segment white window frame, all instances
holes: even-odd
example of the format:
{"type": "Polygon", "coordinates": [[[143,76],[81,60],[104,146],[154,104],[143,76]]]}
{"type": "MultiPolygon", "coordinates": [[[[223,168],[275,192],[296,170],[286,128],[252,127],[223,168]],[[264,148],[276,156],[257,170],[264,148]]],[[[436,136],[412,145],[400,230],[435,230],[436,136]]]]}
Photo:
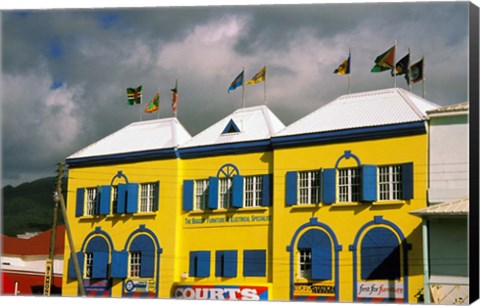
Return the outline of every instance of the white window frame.
{"type": "Polygon", "coordinates": [[[219,186],[218,191],[219,206],[217,207],[220,209],[227,209],[231,207],[232,203],[232,179],[233,178],[230,177],[226,178],[220,178],[218,181],[219,186]]]}
{"type": "Polygon", "coordinates": [[[378,199],[381,201],[396,200],[401,199],[402,195],[402,178],[401,165],[388,165],[384,166],[378,166],[378,199]]]}
{"type": "Polygon", "coordinates": [[[86,188],[85,191],[86,196],[85,203],[85,215],[92,216],[96,215],[97,213],[97,200],[98,192],[97,187],[93,187],[89,188],[86,188]]]}
{"type": "Polygon", "coordinates": [[[348,202],[358,202],[360,198],[360,169],[356,167],[357,168],[348,168],[338,169],[338,180],[337,184],[338,188],[338,201],[343,203],[348,202]]]}
{"type": "Polygon", "coordinates": [[[118,205],[118,186],[112,186],[112,198],[111,196],[112,202],[112,208],[111,213],[114,214],[116,213],[118,205]]]}
{"type": "Polygon", "coordinates": [[[312,252],[310,248],[300,248],[302,249],[298,249],[298,278],[305,279],[309,279],[311,278],[312,268],[312,252]]]}
{"type": "Polygon", "coordinates": [[[208,205],[208,194],[209,180],[207,179],[203,179],[201,180],[195,180],[195,186],[194,209],[197,210],[203,210],[207,209],[208,205]]]}
{"type": "Polygon", "coordinates": [[[87,252],[85,253],[84,268],[84,277],[88,279],[92,278],[93,268],[93,253],[91,252],[87,252]]]}
{"type": "Polygon", "coordinates": [[[154,205],[155,199],[155,193],[156,183],[141,183],[140,186],[140,196],[139,207],[138,212],[153,212],[154,205]]]}
{"type": "Polygon", "coordinates": [[[298,172],[298,180],[297,184],[298,196],[298,204],[316,204],[320,202],[320,171],[317,170],[313,171],[302,171],[298,172]]]}
{"type": "Polygon", "coordinates": [[[245,176],[244,179],[244,200],[243,207],[257,207],[261,205],[263,193],[263,176],[245,176]]]}
{"type": "Polygon", "coordinates": [[[129,271],[129,276],[131,277],[138,278],[140,277],[141,265],[141,253],[140,251],[136,251],[134,252],[130,252],[129,271]]]}

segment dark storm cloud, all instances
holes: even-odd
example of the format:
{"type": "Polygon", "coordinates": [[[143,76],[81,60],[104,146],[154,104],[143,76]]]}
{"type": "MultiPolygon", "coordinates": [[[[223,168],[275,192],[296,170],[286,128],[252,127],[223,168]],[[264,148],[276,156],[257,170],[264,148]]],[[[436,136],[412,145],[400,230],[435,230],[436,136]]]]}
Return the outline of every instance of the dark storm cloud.
{"type": "MultiPolygon", "coordinates": [[[[467,21],[468,3],[396,3],[392,4],[339,4],[191,7],[22,11],[3,13],[3,88],[9,88],[3,94],[2,118],[3,158],[3,183],[17,183],[53,174],[56,162],[134,121],[139,120],[139,108],[126,105],[125,89],[143,84],[145,102],[152,98],[157,89],[161,89],[161,117],[170,117],[170,90],[178,77],[180,97],[178,116],[183,125],[194,135],[241,106],[241,91],[237,90],[227,94],[228,85],[244,66],[248,78],[264,65],[268,64],[268,105],[286,125],[346,92],[346,78],[331,73],[348,54],[348,47],[352,52],[352,92],[393,87],[393,79],[387,73],[375,74],[370,73],[374,58],[397,41],[398,59],[411,48],[413,62],[425,55],[427,66],[427,99],[440,104],[450,104],[466,100],[468,53],[467,21]]],[[[247,107],[263,103],[263,86],[248,86],[246,93],[247,107]]],[[[407,88],[402,77],[397,79],[397,87],[407,88]]],[[[416,85],[413,92],[421,96],[421,86],[416,85]]],[[[154,119],[156,115],[144,115],[142,119],[154,119]]]]}

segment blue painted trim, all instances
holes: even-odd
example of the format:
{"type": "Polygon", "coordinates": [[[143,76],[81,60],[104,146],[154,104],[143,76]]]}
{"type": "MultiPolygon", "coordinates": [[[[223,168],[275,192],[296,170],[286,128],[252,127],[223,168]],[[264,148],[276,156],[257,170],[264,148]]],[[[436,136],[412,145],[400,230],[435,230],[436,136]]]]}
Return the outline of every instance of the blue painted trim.
{"type": "Polygon", "coordinates": [[[228,178],[232,177],[235,175],[240,175],[240,171],[239,171],[238,167],[231,163],[228,163],[221,166],[218,171],[216,177],[219,178],[220,178],[221,173],[225,175],[222,177],[228,178]],[[233,169],[233,171],[230,171],[230,167],[234,168],[233,169]]]}
{"type": "Polygon", "coordinates": [[[332,229],[326,224],[318,221],[318,218],[312,217],[310,221],[300,226],[295,232],[292,238],[290,245],[287,246],[287,251],[290,252],[290,300],[293,300],[294,284],[294,265],[295,243],[299,237],[300,232],[309,227],[318,227],[324,230],[326,230],[332,240],[334,245],[335,259],[335,301],[339,301],[339,287],[340,283],[339,264],[339,252],[343,249],[342,245],[338,244],[338,241],[332,229]]]}
{"type": "Polygon", "coordinates": [[[124,171],[119,170],[116,175],[112,178],[110,185],[113,186],[113,184],[116,178],[124,178],[125,180],[125,184],[129,184],[129,182],[127,176],[122,172],[124,171]]]}
{"type": "Polygon", "coordinates": [[[346,150],[343,155],[338,158],[335,164],[335,169],[338,169],[339,164],[341,160],[345,158],[346,159],[348,160],[349,159],[352,157],[357,163],[358,168],[359,167],[361,166],[361,162],[359,158],[349,150],[346,150]]]}
{"type": "Polygon", "coordinates": [[[213,145],[202,146],[189,148],[179,148],[179,154],[182,159],[185,159],[201,157],[234,154],[250,153],[259,152],[272,151],[271,140],[269,139],[267,140],[253,141],[247,142],[233,143],[213,145]]]}
{"type": "MultiPolygon", "coordinates": [[[[156,281],[156,291],[155,296],[158,297],[159,295],[159,288],[160,266],[160,254],[164,253],[161,247],[158,239],[154,232],[146,227],[144,224],[140,224],[138,229],[134,230],[128,237],[123,250],[128,252],[128,247],[133,239],[138,235],[146,233],[150,235],[154,242],[157,253],[158,254],[157,259],[157,265],[155,281],[156,281]]],[[[122,295],[125,290],[124,285],[125,287],[125,280],[123,280],[122,283],[122,295]]]]}
{"type": "Polygon", "coordinates": [[[240,130],[233,120],[234,119],[230,119],[230,120],[222,132],[222,134],[236,133],[240,132],[240,130]],[[229,132],[230,129],[234,128],[234,132],[229,132]]]}
{"type": "Polygon", "coordinates": [[[408,123],[385,125],[373,127],[366,127],[317,133],[272,137],[271,142],[274,147],[291,146],[311,144],[330,143],[334,143],[350,141],[356,141],[391,137],[396,136],[401,136],[422,134],[426,133],[425,121],[417,121],[408,123]]]}
{"type": "Polygon", "coordinates": [[[357,301],[357,282],[358,284],[357,275],[358,270],[357,257],[357,250],[360,237],[364,231],[373,226],[380,224],[388,226],[395,231],[400,238],[399,245],[401,245],[403,256],[404,270],[403,268],[404,290],[404,302],[406,303],[408,300],[408,255],[409,245],[406,241],[406,239],[401,230],[397,225],[390,221],[383,219],[383,216],[374,216],[373,220],[368,222],[362,226],[355,237],[353,245],[349,245],[349,250],[353,252],[353,290],[354,294],[353,298],[353,302],[357,301]]]}
{"type": "Polygon", "coordinates": [[[108,233],[101,229],[100,225],[99,227],[94,228],[94,231],[90,232],[85,238],[80,249],[81,250],[84,252],[86,251],[86,247],[87,243],[93,235],[94,236],[104,236],[106,239],[109,245],[109,250],[110,254],[114,249],[114,246],[113,241],[108,233]]]}
{"type": "Polygon", "coordinates": [[[65,160],[69,167],[88,166],[92,165],[115,164],[121,164],[129,162],[133,162],[156,159],[154,160],[160,159],[177,158],[176,148],[171,148],[169,149],[165,149],[145,151],[114,154],[108,155],[87,157],[81,158],[72,158],[65,160]]]}

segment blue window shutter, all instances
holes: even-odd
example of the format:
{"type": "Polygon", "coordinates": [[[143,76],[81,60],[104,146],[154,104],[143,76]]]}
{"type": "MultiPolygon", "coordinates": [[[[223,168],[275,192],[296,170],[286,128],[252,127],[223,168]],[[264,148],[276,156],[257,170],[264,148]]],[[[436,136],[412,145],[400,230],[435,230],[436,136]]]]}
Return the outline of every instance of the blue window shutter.
{"type": "Polygon", "coordinates": [[[312,265],[312,279],[317,280],[328,280],[332,279],[332,261],[331,248],[319,248],[315,247],[311,249],[312,255],[311,263],[312,265]]]}
{"type": "Polygon", "coordinates": [[[360,246],[361,272],[361,278],[365,280],[390,279],[388,280],[399,279],[401,276],[400,245],[397,236],[389,229],[380,227],[376,227],[368,231],[363,238],[360,246]]]}
{"type": "Polygon", "coordinates": [[[126,209],[126,213],[136,213],[138,210],[138,203],[139,185],[134,183],[131,183],[127,184],[127,194],[126,209]]]}
{"type": "Polygon", "coordinates": [[[244,183],[243,176],[239,175],[234,175],[232,181],[232,187],[233,191],[232,200],[232,206],[236,208],[242,208],[243,206],[243,199],[244,183]]]}
{"type": "Polygon", "coordinates": [[[117,207],[117,209],[116,213],[119,214],[123,214],[126,212],[127,194],[127,185],[125,184],[118,184],[117,207]]]}
{"type": "Polygon", "coordinates": [[[107,274],[108,260],[109,254],[105,252],[95,252],[94,251],[93,256],[92,279],[93,278],[99,279],[103,279],[107,278],[107,274]]]}
{"type": "Polygon", "coordinates": [[[286,184],[285,182],[286,190],[286,205],[289,206],[297,204],[297,172],[287,172],[286,175],[286,184]]]}
{"type": "Polygon", "coordinates": [[[114,251],[112,254],[111,270],[110,274],[112,278],[126,278],[128,275],[128,252],[126,251],[114,251]]]}
{"type": "MultiPolygon", "coordinates": [[[[73,260],[73,259],[71,256],[69,260],[68,273],[68,277],[71,278],[75,278],[77,277],[75,271],[73,260]]],[[[79,264],[80,272],[83,278],[84,255],[84,253],[82,252],[77,252],[76,255],[79,264]]]]}
{"type": "Polygon", "coordinates": [[[361,201],[372,202],[377,200],[377,167],[374,165],[362,165],[361,172],[361,201]]]}
{"type": "Polygon", "coordinates": [[[189,211],[193,210],[194,190],[194,181],[192,180],[184,180],[183,185],[183,208],[185,211],[189,211]]]}
{"type": "Polygon", "coordinates": [[[237,251],[235,250],[227,250],[229,251],[224,251],[223,256],[223,276],[226,277],[237,277],[237,251]]]}
{"type": "Polygon", "coordinates": [[[159,207],[160,195],[160,183],[158,180],[154,185],[154,202],[153,211],[158,211],[159,207]]]}
{"type": "Polygon", "coordinates": [[[196,276],[199,277],[209,277],[210,275],[210,251],[198,251],[197,254],[197,267],[196,265],[197,271],[196,276]]]}
{"type": "Polygon", "coordinates": [[[224,251],[216,251],[215,254],[215,275],[216,277],[220,277],[224,276],[224,251]]]}
{"type": "Polygon", "coordinates": [[[272,204],[272,200],[271,198],[272,194],[273,178],[272,174],[265,174],[267,175],[262,175],[262,197],[261,206],[271,206],[272,204]]]}
{"type": "Polygon", "coordinates": [[[85,189],[83,188],[78,188],[76,192],[76,217],[84,216],[83,215],[84,211],[85,193],[85,189]]]}
{"type": "Polygon", "coordinates": [[[100,197],[99,214],[102,215],[106,215],[110,214],[111,194],[111,186],[101,186],[100,191],[100,197]]]}
{"type": "Polygon", "coordinates": [[[336,170],[335,168],[332,168],[328,169],[324,169],[323,174],[323,203],[328,204],[330,204],[335,203],[336,199],[336,170]]]}
{"type": "Polygon", "coordinates": [[[414,195],[414,178],[413,167],[413,163],[407,163],[401,165],[402,187],[402,199],[406,200],[413,199],[414,195]]]}
{"type": "Polygon", "coordinates": [[[243,276],[255,276],[262,277],[266,276],[266,250],[244,250],[243,271],[243,276]]]}
{"type": "Polygon", "coordinates": [[[141,253],[141,258],[140,277],[144,278],[153,277],[154,277],[154,265],[155,257],[154,250],[143,250],[141,253]]]}
{"type": "Polygon", "coordinates": [[[209,180],[208,199],[208,208],[211,209],[217,209],[218,207],[218,178],[216,177],[210,177],[209,180]]]}
{"type": "Polygon", "coordinates": [[[197,252],[190,252],[189,259],[189,276],[192,277],[196,277],[197,275],[197,252]]]}

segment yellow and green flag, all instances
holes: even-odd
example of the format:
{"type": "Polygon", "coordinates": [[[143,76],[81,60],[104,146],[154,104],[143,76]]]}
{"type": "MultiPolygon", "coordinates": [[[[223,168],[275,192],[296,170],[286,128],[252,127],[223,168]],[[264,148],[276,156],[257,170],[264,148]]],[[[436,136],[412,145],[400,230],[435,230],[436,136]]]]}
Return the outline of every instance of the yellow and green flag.
{"type": "Polygon", "coordinates": [[[394,61],[395,55],[395,45],[389,49],[385,52],[378,56],[375,60],[375,65],[371,70],[372,73],[381,72],[392,69],[395,65],[394,61]]]}
{"type": "Polygon", "coordinates": [[[255,84],[266,80],[266,66],[265,66],[257,72],[251,79],[251,80],[248,81],[247,85],[253,85],[255,84]]]}
{"type": "Polygon", "coordinates": [[[160,92],[157,92],[157,93],[153,99],[149,102],[145,109],[145,112],[148,113],[152,113],[159,110],[160,106],[159,107],[160,97],[160,92]]]}

